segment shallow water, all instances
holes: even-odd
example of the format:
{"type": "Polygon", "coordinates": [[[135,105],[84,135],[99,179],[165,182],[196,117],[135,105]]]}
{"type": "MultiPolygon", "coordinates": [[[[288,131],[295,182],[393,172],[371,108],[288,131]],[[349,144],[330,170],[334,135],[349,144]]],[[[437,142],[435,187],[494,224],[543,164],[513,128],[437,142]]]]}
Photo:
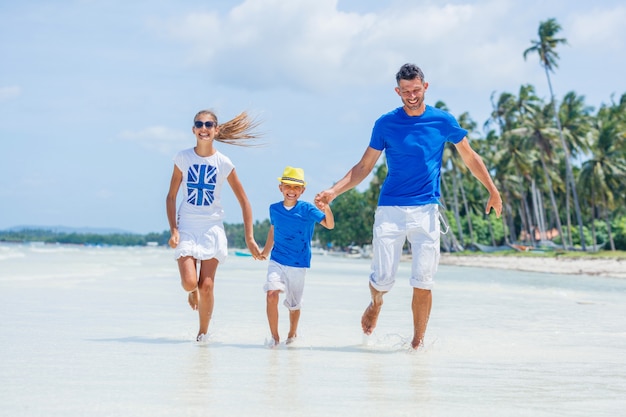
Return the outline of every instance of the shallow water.
{"type": "MultiPolygon", "coordinates": [[[[360,315],[370,299],[367,284],[369,261],[315,255],[308,274],[298,340],[294,346],[269,349],[263,345],[268,335],[263,288],[266,263],[232,255],[218,270],[215,309],[208,344],[195,343],[197,314],[189,309],[170,250],[163,248],[96,248],[0,244],[0,356],[0,409],[3,416],[435,416],[622,416],[626,401],[626,281],[617,279],[539,274],[441,265],[433,295],[433,309],[423,350],[415,352],[407,347],[412,333],[408,279],[410,263],[401,264],[395,288],[387,295],[375,334],[366,340],[360,330],[360,315]]],[[[281,304],[280,329],[284,339],[288,330],[287,311],[281,304]]]]}

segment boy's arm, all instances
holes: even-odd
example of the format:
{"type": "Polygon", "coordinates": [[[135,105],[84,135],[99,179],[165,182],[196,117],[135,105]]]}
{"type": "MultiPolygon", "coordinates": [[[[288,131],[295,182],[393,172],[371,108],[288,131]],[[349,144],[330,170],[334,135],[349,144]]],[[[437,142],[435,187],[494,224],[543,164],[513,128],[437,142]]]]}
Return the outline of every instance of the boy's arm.
{"type": "Polygon", "coordinates": [[[328,229],[333,229],[335,225],[334,216],[331,209],[329,204],[325,204],[322,210],[325,214],[325,218],[320,222],[321,225],[328,229]]]}

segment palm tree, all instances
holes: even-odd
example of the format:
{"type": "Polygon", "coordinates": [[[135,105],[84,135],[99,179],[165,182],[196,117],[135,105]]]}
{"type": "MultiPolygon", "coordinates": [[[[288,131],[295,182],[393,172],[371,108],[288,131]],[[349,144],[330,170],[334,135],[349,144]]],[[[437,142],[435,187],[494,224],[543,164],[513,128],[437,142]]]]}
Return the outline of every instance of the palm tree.
{"type": "Polygon", "coordinates": [[[559,118],[559,114],[556,103],[550,77],[550,73],[554,68],[558,68],[557,61],[559,57],[555,49],[558,44],[567,44],[566,38],[556,38],[555,36],[561,29],[561,27],[554,18],[552,18],[540,23],[538,31],[539,40],[531,41],[532,46],[524,51],[523,55],[525,60],[530,53],[538,53],[541,65],[545,71],[550,92],[551,100],[554,110],[554,117],[558,128],[561,145],[565,153],[566,173],[566,180],[571,186],[577,219],[580,231],[582,251],[586,250],[583,231],[583,226],[579,201],[576,189],[570,158],[570,154],[564,138],[559,118]]]}
{"type": "MultiPolygon", "coordinates": [[[[578,155],[589,152],[592,119],[591,116],[592,108],[584,104],[584,96],[577,96],[574,91],[570,91],[564,97],[559,110],[559,119],[562,124],[563,133],[568,147],[571,151],[572,158],[576,158],[578,155]]],[[[571,229],[572,230],[570,211],[570,184],[566,181],[565,203],[566,209],[566,217],[569,245],[573,246],[571,229]]],[[[567,178],[566,169],[564,169],[565,173],[565,178],[567,178]]]]}
{"type": "Polygon", "coordinates": [[[610,214],[615,208],[622,189],[622,185],[626,180],[626,159],[620,145],[620,139],[626,138],[626,127],[617,118],[612,116],[611,109],[604,107],[597,113],[595,129],[596,137],[591,148],[591,157],[583,163],[579,178],[581,188],[588,196],[592,209],[592,213],[599,212],[606,222],[610,247],[614,252],[615,246],[612,235],[610,214]]]}
{"type": "Polygon", "coordinates": [[[561,180],[557,177],[553,179],[555,169],[548,169],[553,165],[552,161],[555,159],[556,149],[554,141],[556,140],[557,132],[548,121],[551,116],[550,106],[545,106],[543,109],[539,108],[534,109],[524,120],[520,128],[510,130],[510,134],[517,135],[524,138],[523,140],[527,142],[529,148],[535,147],[540,150],[537,154],[545,181],[546,188],[549,195],[558,232],[561,237],[564,249],[567,248],[565,241],[554,191],[561,180]]]}

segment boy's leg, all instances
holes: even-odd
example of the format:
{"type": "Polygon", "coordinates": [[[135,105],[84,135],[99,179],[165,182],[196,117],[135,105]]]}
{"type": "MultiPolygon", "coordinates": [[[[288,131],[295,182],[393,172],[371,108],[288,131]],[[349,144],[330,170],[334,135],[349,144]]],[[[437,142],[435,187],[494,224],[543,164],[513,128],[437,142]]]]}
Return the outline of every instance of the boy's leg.
{"type": "Polygon", "coordinates": [[[271,290],[267,291],[266,298],[266,311],[271,334],[275,344],[278,344],[280,340],[278,329],[278,320],[279,314],[278,312],[279,290],[271,290]]]}
{"type": "Polygon", "coordinates": [[[287,343],[288,343],[297,337],[297,329],[301,310],[299,309],[297,310],[290,310],[289,314],[290,324],[290,329],[288,335],[287,343]]]}
{"type": "Polygon", "coordinates": [[[297,336],[297,330],[300,317],[305,282],[306,268],[289,267],[286,268],[285,293],[285,299],[284,304],[289,310],[290,327],[286,344],[287,343],[292,343],[297,336]]]}

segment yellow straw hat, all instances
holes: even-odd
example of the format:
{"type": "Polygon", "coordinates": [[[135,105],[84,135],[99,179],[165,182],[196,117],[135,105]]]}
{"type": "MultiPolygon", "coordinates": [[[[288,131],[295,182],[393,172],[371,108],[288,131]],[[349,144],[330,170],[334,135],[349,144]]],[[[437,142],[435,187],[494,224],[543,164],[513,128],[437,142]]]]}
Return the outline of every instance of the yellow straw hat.
{"type": "Polygon", "coordinates": [[[283,183],[289,184],[296,185],[306,186],[306,182],[304,180],[304,172],[302,168],[296,168],[287,166],[284,170],[282,177],[279,177],[278,180],[283,183]]]}

